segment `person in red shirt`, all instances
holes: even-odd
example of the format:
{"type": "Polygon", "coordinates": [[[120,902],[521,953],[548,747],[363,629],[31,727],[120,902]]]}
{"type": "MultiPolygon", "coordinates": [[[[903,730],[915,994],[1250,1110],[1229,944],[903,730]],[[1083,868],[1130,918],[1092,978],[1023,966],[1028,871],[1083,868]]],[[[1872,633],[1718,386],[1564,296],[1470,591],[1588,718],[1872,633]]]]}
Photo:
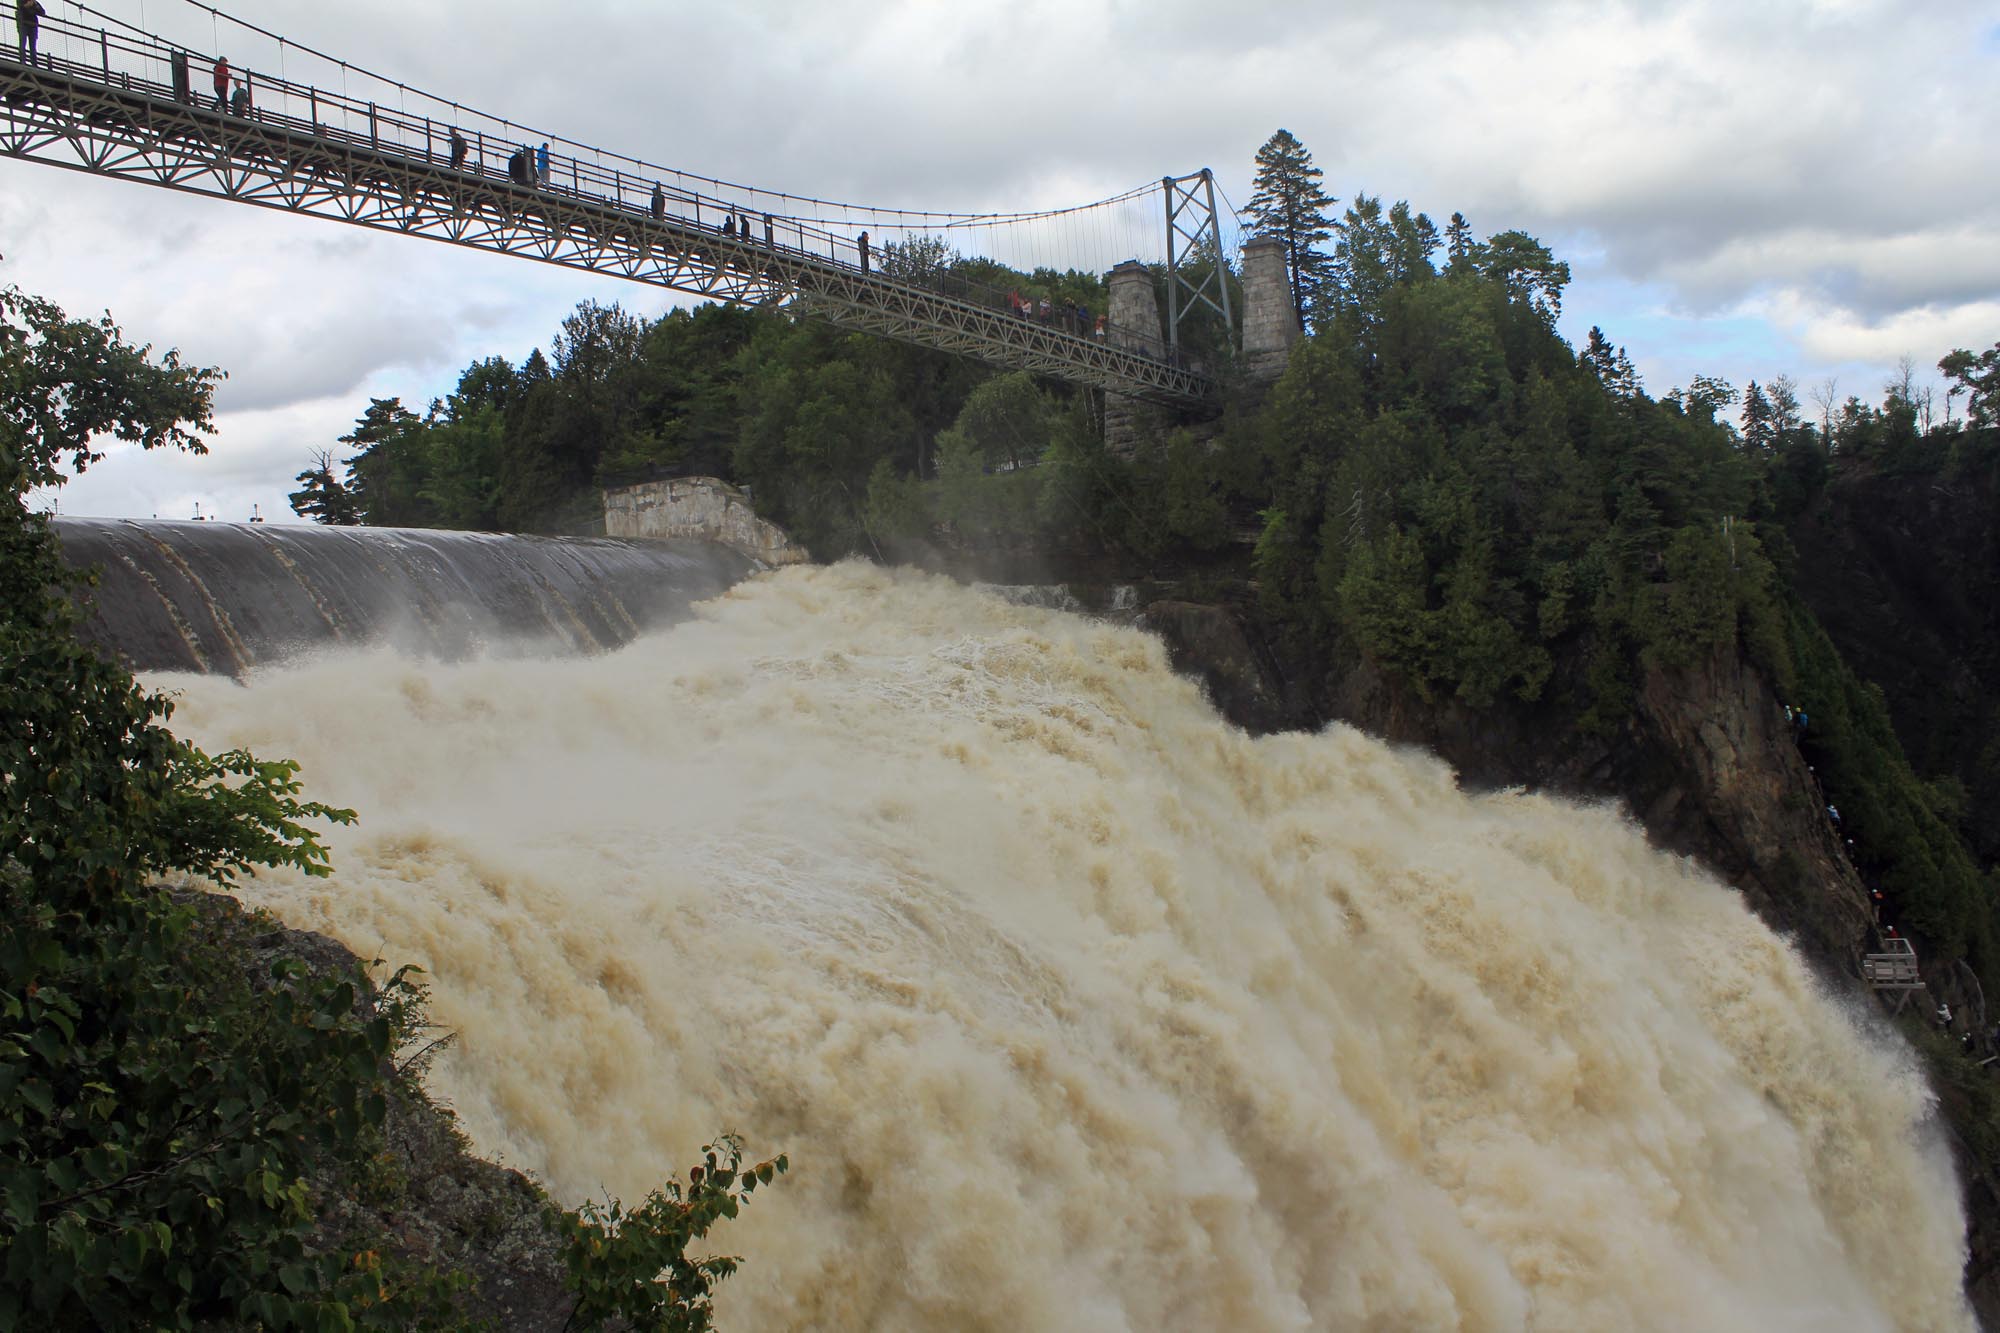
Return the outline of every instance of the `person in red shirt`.
{"type": "Polygon", "coordinates": [[[213,84],[216,95],[217,111],[227,110],[230,81],[230,68],[226,57],[218,57],[213,68],[213,84]]]}

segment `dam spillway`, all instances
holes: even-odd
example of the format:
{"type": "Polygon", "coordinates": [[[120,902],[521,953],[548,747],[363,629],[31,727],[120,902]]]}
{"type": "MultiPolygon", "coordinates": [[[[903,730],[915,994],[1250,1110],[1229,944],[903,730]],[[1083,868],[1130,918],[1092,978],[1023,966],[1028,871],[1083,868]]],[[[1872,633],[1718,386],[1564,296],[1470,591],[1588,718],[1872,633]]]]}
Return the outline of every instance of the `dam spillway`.
{"type": "Polygon", "coordinates": [[[711,542],[525,536],[437,530],[60,517],[53,522],[68,564],[100,571],[87,599],[82,635],[137,670],[236,675],[318,650],[390,644],[412,655],[454,661],[499,647],[578,652],[610,649],[683,618],[692,604],[720,593],[758,567],[749,557],[711,542]]]}

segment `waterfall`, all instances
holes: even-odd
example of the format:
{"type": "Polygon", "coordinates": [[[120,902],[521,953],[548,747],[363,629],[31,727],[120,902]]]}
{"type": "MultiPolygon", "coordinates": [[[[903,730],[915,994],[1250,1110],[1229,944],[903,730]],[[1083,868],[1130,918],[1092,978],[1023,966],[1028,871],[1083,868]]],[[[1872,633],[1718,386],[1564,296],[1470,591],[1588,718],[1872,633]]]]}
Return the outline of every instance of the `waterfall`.
{"type": "Polygon", "coordinates": [[[183,670],[235,674],[312,650],[390,641],[415,654],[454,659],[500,647],[555,647],[578,651],[622,645],[643,629],[677,620],[693,601],[714,595],[750,570],[751,560],[704,541],[634,542],[605,539],[531,537],[433,530],[59,518],[54,525],[68,563],[101,571],[83,633],[139,670],[183,670]]]}
{"type": "Polygon", "coordinates": [[[1146,634],[915,575],[852,563],[756,576],[695,607],[694,618],[595,657],[419,661],[379,648],[226,679],[155,676],[183,696],[172,725],[199,743],[299,759],[310,795],[360,810],[358,825],[332,831],[333,879],[266,873],[242,895],[371,956],[430,970],[436,1018],[461,1034],[431,1076],[480,1150],[535,1173],[563,1198],[640,1197],[718,1130],[739,1130],[755,1155],[789,1152],[794,1170],[717,1237],[747,1264],[717,1300],[721,1326],[745,1329],[1965,1330],[1963,1217],[1926,1088],[1910,1054],[1852,998],[1827,991],[1789,947],[1698,865],[1654,851],[1620,810],[1516,793],[1467,794],[1442,763],[1343,728],[1255,739],[1221,721],[1146,634]]]}

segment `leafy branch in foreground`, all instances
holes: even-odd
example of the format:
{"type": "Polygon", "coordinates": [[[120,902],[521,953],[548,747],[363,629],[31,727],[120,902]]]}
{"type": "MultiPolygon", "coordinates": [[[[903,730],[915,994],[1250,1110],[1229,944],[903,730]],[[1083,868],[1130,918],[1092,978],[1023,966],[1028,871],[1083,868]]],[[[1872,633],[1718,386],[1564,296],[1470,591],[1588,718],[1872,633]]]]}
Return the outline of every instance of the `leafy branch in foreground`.
{"type": "Polygon", "coordinates": [[[691,1260],[684,1252],[688,1244],[703,1237],[718,1221],[734,1218],[759,1185],[769,1185],[789,1168],[786,1155],[743,1168],[741,1138],[727,1133],[703,1148],[704,1163],[691,1168],[686,1191],[675,1180],[649,1194],[642,1204],[626,1212],[615,1200],[601,1206],[587,1201],[578,1211],[561,1213],[555,1221],[563,1234],[567,1283],[578,1299],[565,1328],[595,1328],[611,1322],[645,1333],[698,1333],[711,1327],[710,1298],[714,1285],[733,1274],[741,1260],[730,1255],[691,1260]]]}

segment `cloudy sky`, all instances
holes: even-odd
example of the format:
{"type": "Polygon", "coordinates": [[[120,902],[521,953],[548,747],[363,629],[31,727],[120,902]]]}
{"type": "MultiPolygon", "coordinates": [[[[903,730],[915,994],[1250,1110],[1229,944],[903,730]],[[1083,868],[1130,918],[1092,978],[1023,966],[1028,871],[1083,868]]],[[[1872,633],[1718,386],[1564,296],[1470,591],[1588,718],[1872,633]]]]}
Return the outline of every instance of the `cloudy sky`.
{"type": "MultiPolygon", "coordinates": [[[[1903,354],[1927,371],[1946,350],[2000,342],[2000,0],[1509,0],[1343,0],[745,0],[705,6],[624,0],[242,1],[234,10],[298,42],[479,108],[661,164],[823,198],[923,209],[1014,210],[1082,202],[1207,164],[1236,203],[1247,199],[1253,153],[1281,125],[1310,148],[1332,194],[1403,198],[1440,220],[1460,209],[1481,233],[1525,228],[1573,264],[1564,329],[1575,342],[1595,323],[1628,348],[1655,393],[1705,371],[1741,383],[1783,373],[1873,400],[1903,354]]],[[[374,394],[423,405],[478,356],[524,357],[580,299],[615,300],[651,316],[682,298],[629,283],[0,159],[0,280],[52,298],[77,315],[111,310],[130,336],[227,369],[213,454],[199,460],[119,452],[63,492],[63,513],[289,515],[283,498],[310,451],[333,444],[374,394]]],[[[95,8],[252,67],[301,75],[308,61],[172,0],[91,0],[95,8]]],[[[80,17],[70,0],[45,0],[56,19],[80,17]]]]}

